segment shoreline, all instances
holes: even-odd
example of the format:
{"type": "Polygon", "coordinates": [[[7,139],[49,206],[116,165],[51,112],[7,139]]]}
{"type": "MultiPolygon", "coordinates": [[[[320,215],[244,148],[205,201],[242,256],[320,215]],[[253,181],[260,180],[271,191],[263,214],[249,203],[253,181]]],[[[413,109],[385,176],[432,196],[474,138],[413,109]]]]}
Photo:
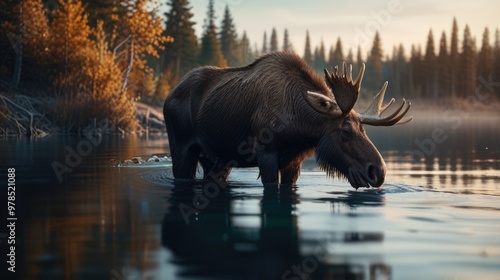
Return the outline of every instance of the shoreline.
{"type": "Polygon", "coordinates": [[[50,119],[46,117],[45,112],[49,106],[53,103],[53,100],[47,99],[36,98],[20,94],[8,96],[0,92],[0,138],[17,138],[21,137],[36,138],[42,138],[51,135],[76,135],[89,130],[99,130],[99,133],[113,135],[119,135],[153,133],[166,133],[161,106],[157,106],[144,102],[135,102],[135,114],[137,122],[137,128],[133,130],[124,130],[106,119],[104,120],[89,120],[90,124],[83,128],[74,130],[70,128],[61,127],[54,124],[50,119]]]}
{"type": "MultiPolygon", "coordinates": [[[[97,129],[104,134],[128,135],[135,134],[141,135],[145,133],[158,134],[166,133],[161,104],[156,105],[148,100],[143,100],[135,102],[135,113],[138,126],[136,130],[124,130],[109,122],[94,119],[92,124],[83,129],[73,130],[54,125],[45,115],[45,111],[52,104],[53,100],[49,98],[38,98],[20,94],[7,95],[0,91],[0,138],[26,137],[33,138],[41,138],[51,135],[76,135],[87,129],[97,129]]],[[[415,118],[430,118],[447,114],[457,114],[469,117],[490,117],[500,116],[500,102],[493,100],[492,104],[471,100],[446,100],[430,101],[418,99],[411,99],[412,105],[409,114],[415,118]],[[440,105],[441,104],[448,104],[448,106],[440,105]]],[[[361,112],[369,105],[369,100],[360,100],[355,107],[356,112],[361,112]]]]}

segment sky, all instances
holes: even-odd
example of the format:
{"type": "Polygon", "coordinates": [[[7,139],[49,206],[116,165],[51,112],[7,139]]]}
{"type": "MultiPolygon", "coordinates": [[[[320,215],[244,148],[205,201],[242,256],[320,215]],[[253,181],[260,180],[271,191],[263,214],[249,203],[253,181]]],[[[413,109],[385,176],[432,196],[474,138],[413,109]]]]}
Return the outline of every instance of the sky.
{"type": "MultiPolygon", "coordinates": [[[[302,55],[305,43],[306,29],[310,34],[311,44],[314,49],[323,39],[327,54],[330,46],[336,42],[338,37],[342,39],[344,56],[351,47],[355,56],[357,47],[361,46],[364,58],[371,47],[374,34],[378,30],[381,36],[383,49],[386,55],[392,53],[393,46],[403,43],[406,55],[409,55],[412,44],[420,44],[424,51],[430,27],[432,28],[437,53],[441,32],[445,30],[449,47],[449,42],[453,17],[456,17],[459,30],[459,41],[463,36],[463,31],[467,23],[471,30],[472,36],[476,38],[476,45],[480,47],[484,28],[488,27],[490,31],[490,43],[494,42],[495,30],[500,27],[500,1],[494,0],[476,0],[472,1],[456,0],[443,0],[437,1],[419,0],[355,0],[351,1],[315,0],[304,1],[284,0],[215,0],[216,21],[219,26],[223,16],[224,6],[228,5],[233,16],[237,31],[239,35],[246,31],[253,48],[255,42],[260,51],[262,44],[264,31],[267,31],[268,43],[272,27],[276,28],[280,47],[283,42],[284,29],[287,28],[295,51],[302,55]]],[[[208,4],[208,0],[190,0],[194,16],[196,34],[201,37],[208,4]]]]}

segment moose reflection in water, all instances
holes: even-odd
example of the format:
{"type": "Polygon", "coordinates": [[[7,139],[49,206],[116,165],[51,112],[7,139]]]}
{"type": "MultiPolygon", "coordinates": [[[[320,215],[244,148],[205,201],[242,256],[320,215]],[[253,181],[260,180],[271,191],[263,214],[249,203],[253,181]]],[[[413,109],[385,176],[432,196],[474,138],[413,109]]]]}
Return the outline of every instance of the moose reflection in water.
{"type": "MultiPolygon", "coordinates": [[[[238,197],[238,187],[226,189],[210,200],[206,207],[186,220],[181,205],[193,203],[193,186],[180,185],[174,187],[168,201],[170,206],[162,222],[162,244],[174,253],[173,262],[180,267],[178,274],[178,278],[215,277],[222,279],[234,279],[246,275],[246,279],[304,279],[349,278],[363,279],[369,275],[380,273],[390,276],[390,267],[380,262],[380,258],[363,256],[347,263],[335,260],[336,252],[331,242],[351,243],[383,242],[383,233],[329,232],[319,234],[315,232],[309,238],[306,230],[305,238],[299,234],[298,215],[296,207],[300,199],[295,188],[265,188],[259,204],[260,208],[249,211],[248,206],[244,206],[245,200],[238,197]]],[[[366,199],[374,206],[383,205],[384,193],[370,195],[357,192],[348,192],[343,200],[332,201],[332,204],[354,205],[364,205],[366,199]]],[[[204,190],[197,185],[195,192],[204,190]]]]}
{"type": "Polygon", "coordinates": [[[304,60],[294,53],[275,52],[261,57],[251,64],[243,67],[222,69],[215,67],[202,67],[189,72],[168,96],[164,104],[164,114],[173,165],[173,174],[176,179],[195,179],[198,162],[202,166],[206,180],[216,173],[219,180],[225,181],[233,167],[258,167],[263,185],[295,185],[300,173],[302,162],[315,153],[319,167],[331,176],[346,177],[354,188],[365,187],[380,187],[385,180],[386,168],[383,158],[365,133],[363,124],[378,126],[391,126],[397,123],[406,123],[412,119],[402,120],[412,104],[405,101],[392,113],[384,117],[380,116],[395,100],[383,104],[387,81],[364,113],[358,113],[352,110],[358,99],[365,68],[364,64],[355,80],[352,75],[352,68],[343,63],[343,74],[336,68],[332,75],[325,68],[325,79],[318,75],[304,60]]]}

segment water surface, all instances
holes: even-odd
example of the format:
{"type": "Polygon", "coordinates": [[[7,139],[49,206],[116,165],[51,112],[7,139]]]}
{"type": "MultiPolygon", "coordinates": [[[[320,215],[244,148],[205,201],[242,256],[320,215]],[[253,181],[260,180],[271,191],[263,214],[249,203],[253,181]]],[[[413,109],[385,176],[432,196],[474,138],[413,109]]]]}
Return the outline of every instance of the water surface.
{"type": "MultiPolygon", "coordinates": [[[[237,169],[231,174],[229,186],[208,186],[201,184],[173,185],[171,178],[171,166],[168,160],[155,161],[154,154],[160,159],[168,152],[166,136],[107,136],[59,181],[52,167],[55,161],[65,165],[69,149],[77,150],[84,136],[53,136],[38,140],[16,139],[0,140],[0,167],[16,167],[18,231],[17,276],[21,279],[307,279],[452,279],[500,279],[500,125],[499,118],[484,117],[464,118],[460,126],[439,115],[420,118],[411,125],[388,128],[369,128],[368,133],[385,158],[388,169],[387,181],[381,189],[354,189],[345,181],[327,178],[316,166],[312,158],[305,163],[297,187],[293,189],[265,189],[261,186],[256,169],[237,169]],[[442,129],[447,137],[445,141],[431,143],[435,129],[442,129]],[[153,162],[139,164],[132,161],[136,156],[153,162]]],[[[2,238],[2,256],[6,247],[2,238]]]]}

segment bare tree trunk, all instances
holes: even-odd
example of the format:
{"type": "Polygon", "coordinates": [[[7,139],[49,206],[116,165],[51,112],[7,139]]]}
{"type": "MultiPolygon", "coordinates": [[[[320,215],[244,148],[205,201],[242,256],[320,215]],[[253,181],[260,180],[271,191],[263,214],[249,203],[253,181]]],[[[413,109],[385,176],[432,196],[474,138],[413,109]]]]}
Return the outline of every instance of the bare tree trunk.
{"type": "Polygon", "coordinates": [[[15,58],[14,69],[12,79],[12,86],[16,89],[19,85],[21,77],[22,63],[23,50],[22,46],[21,37],[20,37],[15,41],[15,45],[13,46],[15,51],[15,58]]]}
{"type": "Polygon", "coordinates": [[[129,76],[131,72],[133,64],[134,52],[133,50],[134,46],[134,41],[133,39],[131,40],[130,49],[129,62],[127,67],[123,82],[122,92],[125,92],[127,85],[129,76]]]}

